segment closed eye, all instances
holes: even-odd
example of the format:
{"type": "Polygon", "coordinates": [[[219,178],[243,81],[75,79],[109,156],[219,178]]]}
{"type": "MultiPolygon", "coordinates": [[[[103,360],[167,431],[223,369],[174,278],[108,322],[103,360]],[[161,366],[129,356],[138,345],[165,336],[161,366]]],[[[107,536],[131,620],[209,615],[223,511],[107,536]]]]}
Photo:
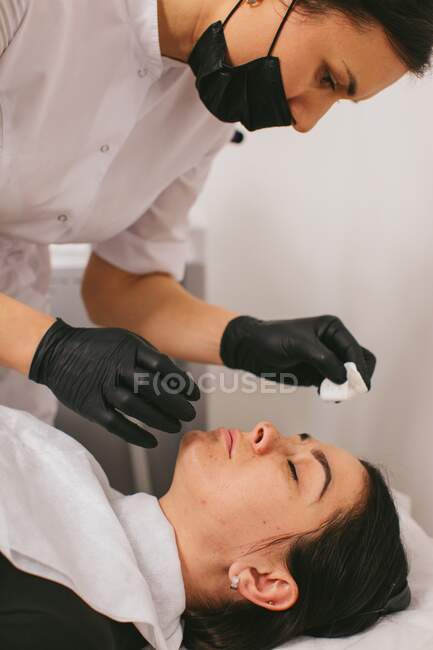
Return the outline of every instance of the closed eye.
{"type": "Polygon", "coordinates": [[[327,68],[326,73],[323,77],[322,76],[321,83],[329,87],[331,87],[334,92],[335,92],[337,87],[337,83],[330,71],[327,68]]]}
{"type": "Polygon", "coordinates": [[[298,478],[295,465],[290,461],[288,461],[289,466],[293,477],[295,481],[298,481],[298,478]]]}

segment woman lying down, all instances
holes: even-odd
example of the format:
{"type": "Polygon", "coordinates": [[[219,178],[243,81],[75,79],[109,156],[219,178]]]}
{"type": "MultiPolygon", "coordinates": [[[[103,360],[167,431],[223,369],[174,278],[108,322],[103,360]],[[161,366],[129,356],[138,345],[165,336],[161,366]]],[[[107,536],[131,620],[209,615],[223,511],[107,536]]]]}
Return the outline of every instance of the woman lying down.
{"type": "Polygon", "coordinates": [[[392,497],[379,471],[369,463],[305,433],[285,437],[270,422],[260,422],[250,431],[191,431],[182,438],[171,488],[160,500],[143,492],[127,497],[112,489],[96,460],[75,440],[24,412],[0,406],[0,647],[4,650],[136,650],[150,644],[159,650],[178,650],[182,642],[188,649],[267,650],[300,636],[350,636],[373,625],[383,615],[406,608],[410,601],[407,558],[400,538],[399,521],[392,497]]]}

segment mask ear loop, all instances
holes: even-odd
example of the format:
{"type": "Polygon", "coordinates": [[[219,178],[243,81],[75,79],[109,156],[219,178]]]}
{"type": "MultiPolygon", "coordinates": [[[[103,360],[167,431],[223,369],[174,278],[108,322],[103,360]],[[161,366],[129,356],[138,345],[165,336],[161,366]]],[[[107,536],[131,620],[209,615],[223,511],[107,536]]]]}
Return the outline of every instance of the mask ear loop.
{"type": "Polygon", "coordinates": [[[239,0],[236,4],[232,9],[228,15],[223,22],[222,25],[224,27],[228,21],[242,3],[245,0],[239,0]]]}
{"type": "MultiPolygon", "coordinates": [[[[287,10],[274,37],[269,50],[267,56],[270,56],[274,48],[277,41],[286,21],[287,21],[289,15],[296,4],[297,0],[292,0],[292,1],[287,10]]],[[[222,23],[223,28],[231,17],[236,11],[239,7],[245,0],[238,0],[238,1],[229,13],[222,23]]]]}
{"type": "Polygon", "coordinates": [[[292,1],[285,14],[275,35],[269,50],[267,56],[271,56],[273,50],[281,32],[288,17],[295,5],[297,1],[298,0],[292,0],[292,1]]]}

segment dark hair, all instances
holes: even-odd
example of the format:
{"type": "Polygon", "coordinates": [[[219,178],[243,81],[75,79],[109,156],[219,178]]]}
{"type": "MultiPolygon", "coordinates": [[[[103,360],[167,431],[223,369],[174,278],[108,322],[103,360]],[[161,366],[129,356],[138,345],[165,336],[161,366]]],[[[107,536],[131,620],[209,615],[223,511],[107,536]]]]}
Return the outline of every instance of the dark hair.
{"type": "MultiPolygon", "coordinates": [[[[430,66],[433,47],[433,0],[298,0],[296,5],[302,11],[312,14],[321,14],[335,11],[347,16],[358,28],[369,27],[376,21],[381,25],[396,53],[409,70],[417,76],[421,77],[430,66]]],[[[286,5],[289,0],[283,0],[286,5]]]]}
{"type": "Polygon", "coordinates": [[[313,531],[277,538],[260,546],[266,548],[274,544],[284,543],[283,561],[298,585],[299,598],[292,607],[284,611],[272,611],[245,600],[236,602],[203,600],[201,606],[185,610],[182,616],[184,627],[183,644],[190,650],[270,650],[301,635],[314,636],[329,636],[330,627],[334,636],[349,636],[367,629],[379,620],[390,597],[399,591],[407,578],[409,568],[406,554],[401,540],[398,514],[390,491],[379,469],[365,461],[361,461],[367,471],[364,489],[356,504],[347,511],[337,511],[332,518],[313,531]],[[288,547],[287,540],[296,538],[288,547]]]}

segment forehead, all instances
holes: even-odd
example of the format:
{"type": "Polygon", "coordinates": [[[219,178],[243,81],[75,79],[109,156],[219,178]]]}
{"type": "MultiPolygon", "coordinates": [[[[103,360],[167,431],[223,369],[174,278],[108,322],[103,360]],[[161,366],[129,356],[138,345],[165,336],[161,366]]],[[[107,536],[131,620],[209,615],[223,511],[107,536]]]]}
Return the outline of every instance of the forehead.
{"type": "Polygon", "coordinates": [[[332,491],[333,499],[337,498],[350,503],[364,491],[368,475],[367,471],[358,458],[346,450],[329,444],[323,444],[322,448],[328,459],[333,477],[334,490],[332,491]]]}

